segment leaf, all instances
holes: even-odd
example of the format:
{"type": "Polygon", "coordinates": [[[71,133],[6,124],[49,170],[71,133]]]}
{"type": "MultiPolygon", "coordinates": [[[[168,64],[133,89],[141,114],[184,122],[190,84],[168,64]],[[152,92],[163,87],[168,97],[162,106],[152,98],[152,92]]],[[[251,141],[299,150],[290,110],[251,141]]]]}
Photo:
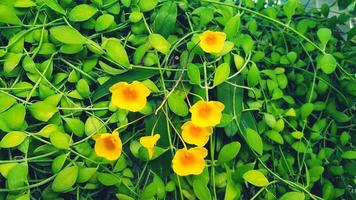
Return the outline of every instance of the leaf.
{"type": "Polygon", "coordinates": [[[119,183],[121,180],[117,175],[106,173],[98,173],[98,174],[97,178],[99,182],[106,186],[111,186],[119,183]]]}
{"type": "Polygon", "coordinates": [[[189,111],[189,109],[183,97],[176,92],[174,92],[168,97],[167,102],[169,107],[171,111],[175,113],[176,115],[180,116],[184,116],[188,115],[189,111]]]}
{"type": "Polygon", "coordinates": [[[323,54],[317,61],[317,67],[322,69],[323,72],[327,74],[329,74],[333,73],[336,68],[337,64],[337,62],[335,58],[330,54],[323,54]]]}
{"type": "Polygon", "coordinates": [[[91,136],[95,134],[104,133],[106,132],[106,128],[104,124],[99,120],[96,118],[92,116],[88,118],[85,123],[85,133],[87,136],[91,136]]]}
{"type": "Polygon", "coordinates": [[[240,184],[236,184],[232,179],[233,178],[229,178],[227,181],[227,183],[226,187],[224,200],[226,200],[239,199],[241,194],[241,186],[240,184]]]}
{"type": "Polygon", "coordinates": [[[231,40],[237,37],[238,34],[240,30],[240,14],[238,14],[233,17],[229,19],[225,25],[224,30],[223,30],[226,34],[227,39],[231,40]]]}
{"type": "Polygon", "coordinates": [[[71,139],[69,135],[58,131],[57,131],[50,133],[50,140],[53,146],[54,146],[59,149],[69,149],[70,143],[70,139],[71,139]]]}
{"type": "Polygon", "coordinates": [[[4,121],[10,129],[15,130],[20,130],[22,129],[25,122],[26,110],[25,106],[21,104],[16,104],[13,106],[5,112],[1,114],[4,118],[3,122],[4,121]]]}
{"type": "Polygon", "coordinates": [[[306,153],[307,151],[307,146],[301,141],[296,141],[298,142],[295,142],[292,144],[292,148],[299,153],[306,153]]]}
{"type": "Polygon", "coordinates": [[[10,148],[15,147],[19,145],[26,139],[27,135],[26,133],[18,131],[13,131],[8,133],[1,139],[0,143],[0,147],[3,148],[10,148]]]}
{"type": "Polygon", "coordinates": [[[241,40],[241,45],[245,53],[247,54],[251,53],[252,50],[254,46],[255,41],[254,41],[250,35],[247,35],[246,34],[242,35],[239,39],[240,42],[241,40]]]}
{"type": "Polygon", "coordinates": [[[290,21],[292,17],[295,13],[295,9],[296,11],[297,7],[301,5],[301,2],[298,0],[288,0],[287,3],[284,4],[283,9],[284,13],[290,21]]]}
{"type": "Polygon", "coordinates": [[[302,192],[289,192],[285,193],[281,198],[280,196],[279,200],[304,200],[305,198],[305,194],[302,192]]]}
{"type": "Polygon", "coordinates": [[[198,66],[192,63],[188,63],[187,66],[187,73],[188,77],[192,83],[199,85],[200,85],[201,81],[200,76],[200,71],[198,66]]]}
{"type": "Polygon", "coordinates": [[[30,0],[18,0],[14,3],[14,7],[19,8],[27,8],[32,7],[37,5],[32,1],[30,0]]]}
{"type": "Polygon", "coordinates": [[[227,162],[234,159],[240,151],[241,145],[239,142],[235,141],[236,142],[232,142],[223,146],[219,153],[218,158],[218,163],[221,164],[225,162],[227,162]]]}
{"type": "Polygon", "coordinates": [[[352,150],[348,151],[346,151],[340,156],[344,159],[352,160],[356,159],[356,151],[350,151],[352,150]]]}
{"type": "Polygon", "coordinates": [[[81,79],[77,82],[76,89],[80,95],[84,98],[88,98],[91,95],[90,88],[87,81],[85,79],[81,79]]]}
{"type": "Polygon", "coordinates": [[[30,112],[34,118],[40,121],[47,122],[54,114],[58,112],[58,110],[56,106],[48,103],[44,101],[41,101],[34,103],[30,106],[29,107],[30,112]]]}
{"type": "Polygon", "coordinates": [[[164,54],[168,54],[170,49],[171,45],[162,35],[158,34],[150,34],[148,38],[148,40],[151,46],[158,51],[164,54]]]}
{"type": "Polygon", "coordinates": [[[247,128],[246,131],[246,140],[249,146],[255,151],[259,154],[262,155],[263,151],[263,143],[261,138],[259,134],[254,130],[250,128],[247,128]]]}
{"type": "Polygon", "coordinates": [[[90,5],[86,4],[81,4],[76,6],[68,13],[69,20],[76,22],[80,22],[88,20],[95,15],[98,10],[94,7],[90,5]]]}
{"type": "Polygon", "coordinates": [[[86,38],[83,36],[82,36],[80,32],[73,28],[69,26],[65,25],[60,25],[62,26],[57,26],[50,29],[50,34],[57,40],[65,44],[82,44],[86,43],[86,38]]]}
{"type": "Polygon", "coordinates": [[[304,103],[300,109],[301,118],[303,119],[307,119],[308,116],[313,112],[314,106],[312,103],[306,103],[305,105],[304,103]]]}
{"type": "Polygon", "coordinates": [[[124,73],[115,76],[111,78],[107,81],[101,86],[97,88],[92,96],[92,101],[95,102],[101,98],[109,94],[109,93],[108,89],[114,84],[118,82],[125,81],[125,82],[140,81],[148,79],[155,75],[156,75],[160,72],[158,70],[144,69],[131,69],[133,70],[129,70],[124,73]]]}
{"type": "Polygon", "coordinates": [[[332,35],[331,30],[327,28],[320,28],[319,30],[318,28],[317,34],[318,38],[322,44],[323,47],[327,46],[326,45],[330,39],[332,35]]]}
{"type": "Polygon", "coordinates": [[[75,184],[78,174],[78,167],[76,166],[70,166],[72,167],[67,167],[60,171],[57,175],[53,181],[52,186],[52,190],[55,192],[65,192],[71,189],[74,184],[75,184]]]}
{"type": "Polygon", "coordinates": [[[107,29],[112,25],[113,25],[114,22],[115,24],[114,16],[109,14],[104,14],[100,16],[96,19],[95,27],[95,31],[98,32],[103,31],[107,29]]]}
{"type": "Polygon", "coordinates": [[[260,72],[256,65],[256,64],[253,63],[250,68],[248,72],[247,77],[248,84],[250,87],[254,87],[255,86],[259,83],[260,77],[260,72]]]}
{"type": "Polygon", "coordinates": [[[79,183],[83,183],[89,181],[92,176],[94,175],[97,170],[97,168],[80,168],[78,174],[77,180],[75,180],[79,183]]]}
{"type": "Polygon", "coordinates": [[[22,57],[22,54],[20,53],[8,53],[5,58],[5,60],[3,66],[4,67],[3,70],[5,74],[8,74],[12,72],[18,65],[19,64],[22,57]]]}
{"type": "Polygon", "coordinates": [[[16,99],[15,98],[5,94],[1,93],[0,94],[0,113],[4,112],[5,111],[9,108],[15,103],[16,103],[16,99]]]}
{"type": "Polygon", "coordinates": [[[245,180],[251,184],[260,187],[264,187],[269,185],[269,181],[268,180],[264,175],[263,173],[257,170],[250,170],[243,174],[244,181],[245,180]]]}
{"type": "Polygon", "coordinates": [[[18,164],[9,171],[7,175],[7,189],[9,189],[10,190],[19,188],[24,187],[27,181],[28,172],[28,168],[27,164],[23,163],[19,164],[18,164]]]}
{"type": "Polygon", "coordinates": [[[64,15],[66,14],[66,11],[62,8],[60,4],[57,3],[57,0],[43,0],[44,3],[50,8],[56,12],[61,14],[64,15]]]}
{"type": "Polygon", "coordinates": [[[203,179],[198,178],[194,178],[193,183],[193,190],[198,199],[203,200],[207,200],[212,199],[210,191],[206,184],[201,180],[203,179]]]}
{"type": "Polygon", "coordinates": [[[15,10],[5,5],[0,4],[0,23],[10,24],[15,25],[21,25],[22,23],[22,22],[17,16],[15,13],[15,10]]]}
{"type": "Polygon", "coordinates": [[[85,128],[84,124],[80,119],[76,118],[64,118],[64,120],[72,132],[79,137],[82,137],[84,133],[85,128]]]}
{"type": "Polygon", "coordinates": [[[266,113],[264,115],[263,121],[264,119],[264,121],[269,127],[274,128],[276,125],[276,120],[274,116],[270,114],[266,113]]]}
{"type": "Polygon", "coordinates": [[[219,85],[227,80],[230,74],[230,65],[227,63],[223,63],[221,64],[216,68],[214,78],[214,84],[215,86],[219,85]]]}
{"type": "Polygon", "coordinates": [[[51,167],[52,171],[52,172],[56,174],[57,173],[61,170],[67,158],[67,155],[66,154],[62,154],[58,156],[53,160],[51,167]]]}
{"type": "Polygon", "coordinates": [[[143,12],[147,12],[155,8],[159,1],[160,0],[140,0],[138,3],[138,5],[141,11],[143,12]]]}
{"type": "Polygon", "coordinates": [[[126,51],[120,40],[115,38],[110,38],[105,42],[104,47],[104,48],[107,52],[111,59],[112,59],[117,63],[127,68],[130,66],[130,62],[126,51]]]}
{"type": "Polygon", "coordinates": [[[168,37],[170,34],[174,32],[176,27],[177,13],[177,7],[176,3],[171,1],[168,1],[163,3],[156,16],[153,22],[153,28],[154,32],[158,33],[164,36],[164,37],[168,37]]]}
{"type": "Polygon", "coordinates": [[[275,142],[279,144],[284,144],[284,142],[283,138],[280,133],[277,133],[279,132],[272,130],[270,130],[266,132],[265,135],[270,139],[275,142]]]}

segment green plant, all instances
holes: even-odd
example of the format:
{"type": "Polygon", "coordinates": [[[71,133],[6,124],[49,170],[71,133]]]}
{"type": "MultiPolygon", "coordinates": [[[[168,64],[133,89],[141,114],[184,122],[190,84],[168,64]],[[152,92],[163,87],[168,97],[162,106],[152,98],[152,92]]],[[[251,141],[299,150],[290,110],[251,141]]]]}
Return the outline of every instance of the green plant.
{"type": "Polygon", "coordinates": [[[280,6],[271,1],[257,0],[228,1],[198,0],[161,1],[155,0],[2,0],[0,4],[0,145],[0,199],[54,199],[114,199],[246,199],[354,199],[356,150],[354,146],[356,81],[355,70],[355,28],[345,31],[340,28],[355,14],[355,3],[350,1],[337,1],[343,13],[331,17],[328,5],[307,11],[299,0],[290,0],[280,6]],[[225,105],[222,118],[206,146],[209,152],[205,169],[200,175],[181,177],[173,173],[170,166],[176,149],[184,147],[180,138],[182,124],[190,118],[189,108],[200,99],[218,100],[225,105]],[[140,81],[152,91],[145,108],[138,112],[128,112],[112,105],[109,89],[114,83],[140,81]],[[95,154],[93,135],[100,133],[110,133],[118,129],[123,145],[123,154],[115,161],[105,160],[95,154]],[[199,35],[206,30],[223,31],[227,37],[223,50],[218,53],[206,54],[199,46],[199,35]],[[149,158],[148,151],[139,143],[139,137],[155,133],[160,134],[153,158],[149,158]]]}

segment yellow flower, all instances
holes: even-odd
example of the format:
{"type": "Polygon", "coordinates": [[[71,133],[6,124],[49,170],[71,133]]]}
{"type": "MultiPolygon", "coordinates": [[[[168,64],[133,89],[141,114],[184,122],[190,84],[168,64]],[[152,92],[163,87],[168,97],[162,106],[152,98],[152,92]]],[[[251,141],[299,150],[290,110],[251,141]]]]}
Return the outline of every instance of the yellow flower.
{"type": "Polygon", "coordinates": [[[145,147],[148,151],[149,155],[149,159],[151,159],[153,157],[154,153],[154,147],[159,139],[160,137],[160,135],[158,134],[156,134],[152,136],[145,136],[140,138],[140,140],[139,140],[141,145],[145,147]]]}
{"type": "Polygon", "coordinates": [[[195,148],[187,149],[179,149],[174,156],[172,162],[172,166],[173,170],[177,175],[182,176],[193,175],[197,175],[201,174],[204,169],[206,164],[204,159],[207,155],[207,151],[208,150],[203,147],[193,147],[195,148]]]}
{"type": "Polygon", "coordinates": [[[202,100],[195,103],[190,109],[191,114],[192,112],[192,121],[195,126],[202,127],[212,127],[220,123],[220,122],[222,115],[222,110],[226,107],[221,102],[217,101],[202,101],[202,100]]]}
{"type": "Polygon", "coordinates": [[[112,103],[116,106],[120,108],[128,110],[132,112],[136,112],[142,110],[145,106],[147,102],[147,98],[150,94],[150,90],[142,83],[137,81],[133,81],[130,85],[126,82],[120,82],[115,84],[109,89],[112,94],[112,103]]]}
{"type": "Polygon", "coordinates": [[[189,144],[197,145],[197,146],[201,147],[205,145],[208,141],[209,140],[209,136],[213,133],[213,128],[211,127],[201,127],[195,126],[190,120],[182,125],[182,134],[183,140],[189,144]]]}
{"type": "Polygon", "coordinates": [[[203,50],[204,51],[208,53],[218,53],[223,49],[225,42],[226,38],[226,34],[223,32],[205,31],[199,36],[200,42],[200,46],[203,50]]]}
{"type": "Polygon", "coordinates": [[[93,137],[95,141],[94,151],[95,149],[95,151],[98,156],[106,158],[108,160],[115,160],[119,158],[122,152],[122,143],[120,138],[119,137],[118,132],[111,133],[113,134],[108,133],[100,134],[93,137]]]}

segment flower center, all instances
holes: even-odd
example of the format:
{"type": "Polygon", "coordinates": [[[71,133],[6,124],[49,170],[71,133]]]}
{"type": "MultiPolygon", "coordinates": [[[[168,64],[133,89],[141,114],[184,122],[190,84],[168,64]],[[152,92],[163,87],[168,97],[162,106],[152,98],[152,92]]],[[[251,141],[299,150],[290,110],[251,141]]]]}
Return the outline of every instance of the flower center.
{"type": "Polygon", "coordinates": [[[194,126],[191,126],[190,128],[190,132],[192,135],[197,137],[201,135],[202,133],[202,128],[194,126]]]}
{"type": "Polygon", "coordinates": [[[199,109],[199,116],[204,118],[210,116],[212,112],[212,108],[208,105],[204,105],[203,107],[199,109]]]}
{"type": "Polygon", "coordinates": [[[212,45],[216,43],[216,37],[213,35],[208,35],[205,40],[206,43],[210,45],[212,45]]]}
{"type": "Polygon", "coordinates": [[[114,150],[116,148],[116,144],[113,138],[109,137],[108,137],[104,139],[104,143],[106,148],[110,150],[114,150]]]}
{"type": "Polygon", "coordinates": [[[130,86],[129,86],[123,90],[123,94],[126,99],[129,100],[135,100],[137,97],[137,91],[133,88],[130,86]]]}
{"type": "Polygon", "coordinates": [[[183,165],[190,165],[194,163],[196,159],[195,159],[194,155],[188,152],[184,152],[184,154],[181,158],[181,161],[183,165]]]}

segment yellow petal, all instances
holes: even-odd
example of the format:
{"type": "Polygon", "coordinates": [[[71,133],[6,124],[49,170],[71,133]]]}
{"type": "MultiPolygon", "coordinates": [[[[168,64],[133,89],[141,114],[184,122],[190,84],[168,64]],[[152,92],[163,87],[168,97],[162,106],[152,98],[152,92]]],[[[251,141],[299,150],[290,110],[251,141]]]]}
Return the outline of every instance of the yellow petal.
{"type": "Polygon", "coordinates": [[[99,134],[101,135],[95,137],[95,144],[94,149],[96,153],[98,156],[106,158],[108,160],[114,160],[118,159],[121,154],[122,150],[122,143],[120,138],[119,137],[117,132],[115,132],[112,134],[107,133],[103,134],[99,134]]]}
{"type": "Polygon", "coordinates": [[[203,146],[208,142],[209,138],[213,131],[212,127],[198,127],[194,125],[191,121],[187,121],[189,122],[184,123],[182,127],[182,137],[183,139],[186,143],[195,145],[199,146],[203,146]]]}
{"type": "Polygon", "coordinates": [[[188,150],[186,149],[180,149],[178,150],[173,158],[172,163],[172,167],[174,172],[178,175],[183,176],[192,175],[196,175],[201,174],[204,169],[206,164],[204,159],[205,153],[207,154],[207,153],[207,149],[198,147],[197,148],[193,148],[188,150]],[[206,153],[205,151],[203,149],[205,149],[206,153]]]}
{"type": "Polygon", "coordinates": [[[200,42],[199,44],[200,46],[203,50],[204,51],[208,53],[219,53],[223,49],[225,42],[226,38],[226,34],[223,32],[205,31],[199,36],[200,42]]]}
{"type": "Polygon", "coordinates": [[[192,117],[191,118],[194,125],[201,127],[211,127],[215,126],[220,123],[221,117],[222,117],[222,113],[221,113],[224,108],[223,104],[217,101],[199,101],[191,107],[190,112],[192,113],[192,117]]]}

